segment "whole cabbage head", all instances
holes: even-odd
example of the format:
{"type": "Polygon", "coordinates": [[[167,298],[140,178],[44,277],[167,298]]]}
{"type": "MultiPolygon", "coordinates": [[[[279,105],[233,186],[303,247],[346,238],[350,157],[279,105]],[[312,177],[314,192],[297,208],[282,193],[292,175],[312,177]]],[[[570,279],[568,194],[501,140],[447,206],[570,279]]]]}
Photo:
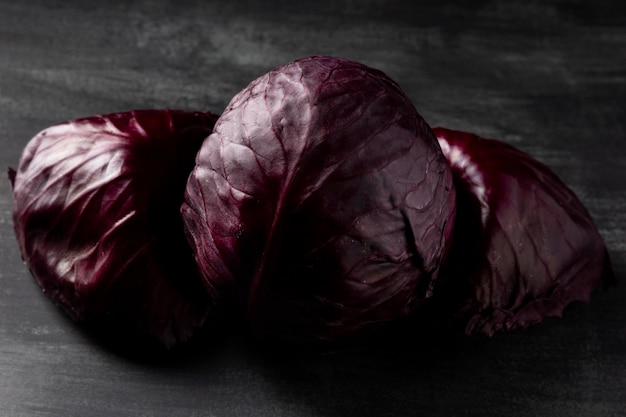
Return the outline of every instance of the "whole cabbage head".
{"type": "Polygon", "coordinates": [[[235,298],[244,306],[255,334],[266,341],[321,342],[369,333],[380,325],[409,313],[417,303],[429,296],[441,262],[447,250],[453,225],[455,193],[450,168],[440,149],[434,134],[396,83],[381,72],[350,60],[315,55],[276,68],[259,78],[234,97],[217,122],[214,131],[203,143],[187,187],[181,214],[208,292],[214,297],[235,298]]]}

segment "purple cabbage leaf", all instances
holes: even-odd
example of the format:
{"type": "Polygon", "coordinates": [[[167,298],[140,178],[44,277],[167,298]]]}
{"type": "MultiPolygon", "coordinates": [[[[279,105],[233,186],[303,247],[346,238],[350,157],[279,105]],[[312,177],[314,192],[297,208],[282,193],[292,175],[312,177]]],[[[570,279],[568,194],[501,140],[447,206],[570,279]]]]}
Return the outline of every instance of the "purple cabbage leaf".
{"type": "Polygon", "coordinates": [[[438,127],[433,130],[452,168],[457,192],[457,216],[451,251],[442,268],[440,284],[430,302],[440,304],[438,314],[451,314],[453,325],[460,326],[467,335],[492,335],[497,332],[525,328],[550,316],[561,316],[565,308],[574,301],[589,302],[592,292],[603,283],[609,285],[615,281],[607,249],[588,212],[574,193],[547,166],[512,146],[498,140],[481,138],[477,135],[438,127]]]}
{"type": "Polygon", "coordinates": [[[30,140],[23,152],[17,170],[9,172],[14,194],[13,216],[15,233],[24,261],[45,293],[75,320],[82,323],[98,323],[119,332],[124,329],[168,347],[187,339],[206,320],[213,302],[202,286],[191,250],[185,237],[180,210],[187,178],[194,165],[195,156],[204,138],[210,134],[218,116],[208,113],[167,110],[137,110],[74,120],[47,128],[30,140]]]}

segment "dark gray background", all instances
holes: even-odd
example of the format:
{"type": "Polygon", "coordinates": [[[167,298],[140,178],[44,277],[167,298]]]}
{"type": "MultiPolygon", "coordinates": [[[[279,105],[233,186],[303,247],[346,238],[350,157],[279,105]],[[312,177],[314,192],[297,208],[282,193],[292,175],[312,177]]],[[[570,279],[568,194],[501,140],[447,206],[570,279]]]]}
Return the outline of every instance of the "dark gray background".
{"type": "MultiPolygon", "coordinates": [[[[385,71],[401,85],[430,124],[471,131],[510,142],[550,165],[587,205],[607,243],[619,278],[626,279],[626,17],[621,1],[381,1],[192,1],[158,2],[0,1],[0,167],[16,166],[22,148],[35,133],[52,124],[77,117],[140,108],[176,108],[221,111],[233,95],[270,68],[309,54],[337,55],[356,60],[385,71]]],[[[485,340],[454,339],[443,344],[422,340],[357,347],[333,355],[292,357],[282,360],[261,354],[237,331],[162,362],[133,359],[99,343],[72,324],[41,293],[21,261],[12,232],[10,183],[0,180],[0,416],[417,416],[626,416],[626,285],[594,296],[590,305],[576,304],[567,309],[562,319],[551,319],[530,329],[485,340]]]]}

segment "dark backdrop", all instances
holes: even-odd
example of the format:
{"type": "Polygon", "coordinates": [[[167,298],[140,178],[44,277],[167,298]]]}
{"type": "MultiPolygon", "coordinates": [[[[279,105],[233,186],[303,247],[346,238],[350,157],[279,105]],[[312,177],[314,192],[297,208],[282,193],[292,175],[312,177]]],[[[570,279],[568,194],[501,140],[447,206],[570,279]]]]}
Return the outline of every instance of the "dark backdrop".
{"type": "MultiPolygon", "coordinates": [[[[235,93],[270,68],[309,54],[341,55],[380,69],[397,80],[430,124],[466,130],[510,142],[550,165],[579,196],[590,211],[606,241],[619,278],[626,278],[626,137],[626,17],[621,1],[381,1],[187,1],[0,1],[0,167],[15,166],[22,148],[35,133],[51,124],[78,117],[138,108],[173,108],[221,111],[235,93]]],[[[214,344],[207,343],[175,358],[159,361],[134,359],[98,342],[72,324],[43,296],[20,260],[11,225],[11,195],[8,181],[0,181],[0,416],[419,416],[624,416],[626,404],[626,285],[594,296],[590,305],[576,304],[567,309],[562,319],[550,319],[534,328],[485,340],[453,339],[444,343],[421,340],[357,347],[331,355],[279,358],[260,353],[236,330],[214,344]]]]}

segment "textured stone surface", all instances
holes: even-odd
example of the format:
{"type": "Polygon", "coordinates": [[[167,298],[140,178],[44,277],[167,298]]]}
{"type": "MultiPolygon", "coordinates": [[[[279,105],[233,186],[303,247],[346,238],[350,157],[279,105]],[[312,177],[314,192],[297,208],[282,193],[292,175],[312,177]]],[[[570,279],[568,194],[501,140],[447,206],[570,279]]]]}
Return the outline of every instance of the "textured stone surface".
{"type": "MultiPolygon", "coordinates": [[[[619,1],[486,1],[469,2],[359,1],[177,2],[115,1],[88,5],[78,1],[0,2],[0,167],[14,166],[26,142],[41,129],[68,119],[137,108],[179,108],[220,112],[237,92],[273,67],[310,54],[342,56],[382,70],[399,83],[428,123],[506,140],[546,163],[574,190],[591,213],[607,243],[619,280],[626,277],[626,167],[624,103],[626,99],[626,15],[619,1]]],[[[11,224],[11,195],[8,180],[0,183],[0,414],[10,416],[98,416],[102,415],[197,416],[453,416],[626,416],[626,285],[592,297],[591,305],[572,304],[561,319],[548,320],[534,328],[485,340],[462,339],[425,345],[394,336],[376,346],[356,347],[332,355],[278,359],[259,354],[239,332],[225,332],[221,345],[201,344],[163,362],[134,359],[99,343],[78,329],[44,297],[21,261],[11,224]]]]}

